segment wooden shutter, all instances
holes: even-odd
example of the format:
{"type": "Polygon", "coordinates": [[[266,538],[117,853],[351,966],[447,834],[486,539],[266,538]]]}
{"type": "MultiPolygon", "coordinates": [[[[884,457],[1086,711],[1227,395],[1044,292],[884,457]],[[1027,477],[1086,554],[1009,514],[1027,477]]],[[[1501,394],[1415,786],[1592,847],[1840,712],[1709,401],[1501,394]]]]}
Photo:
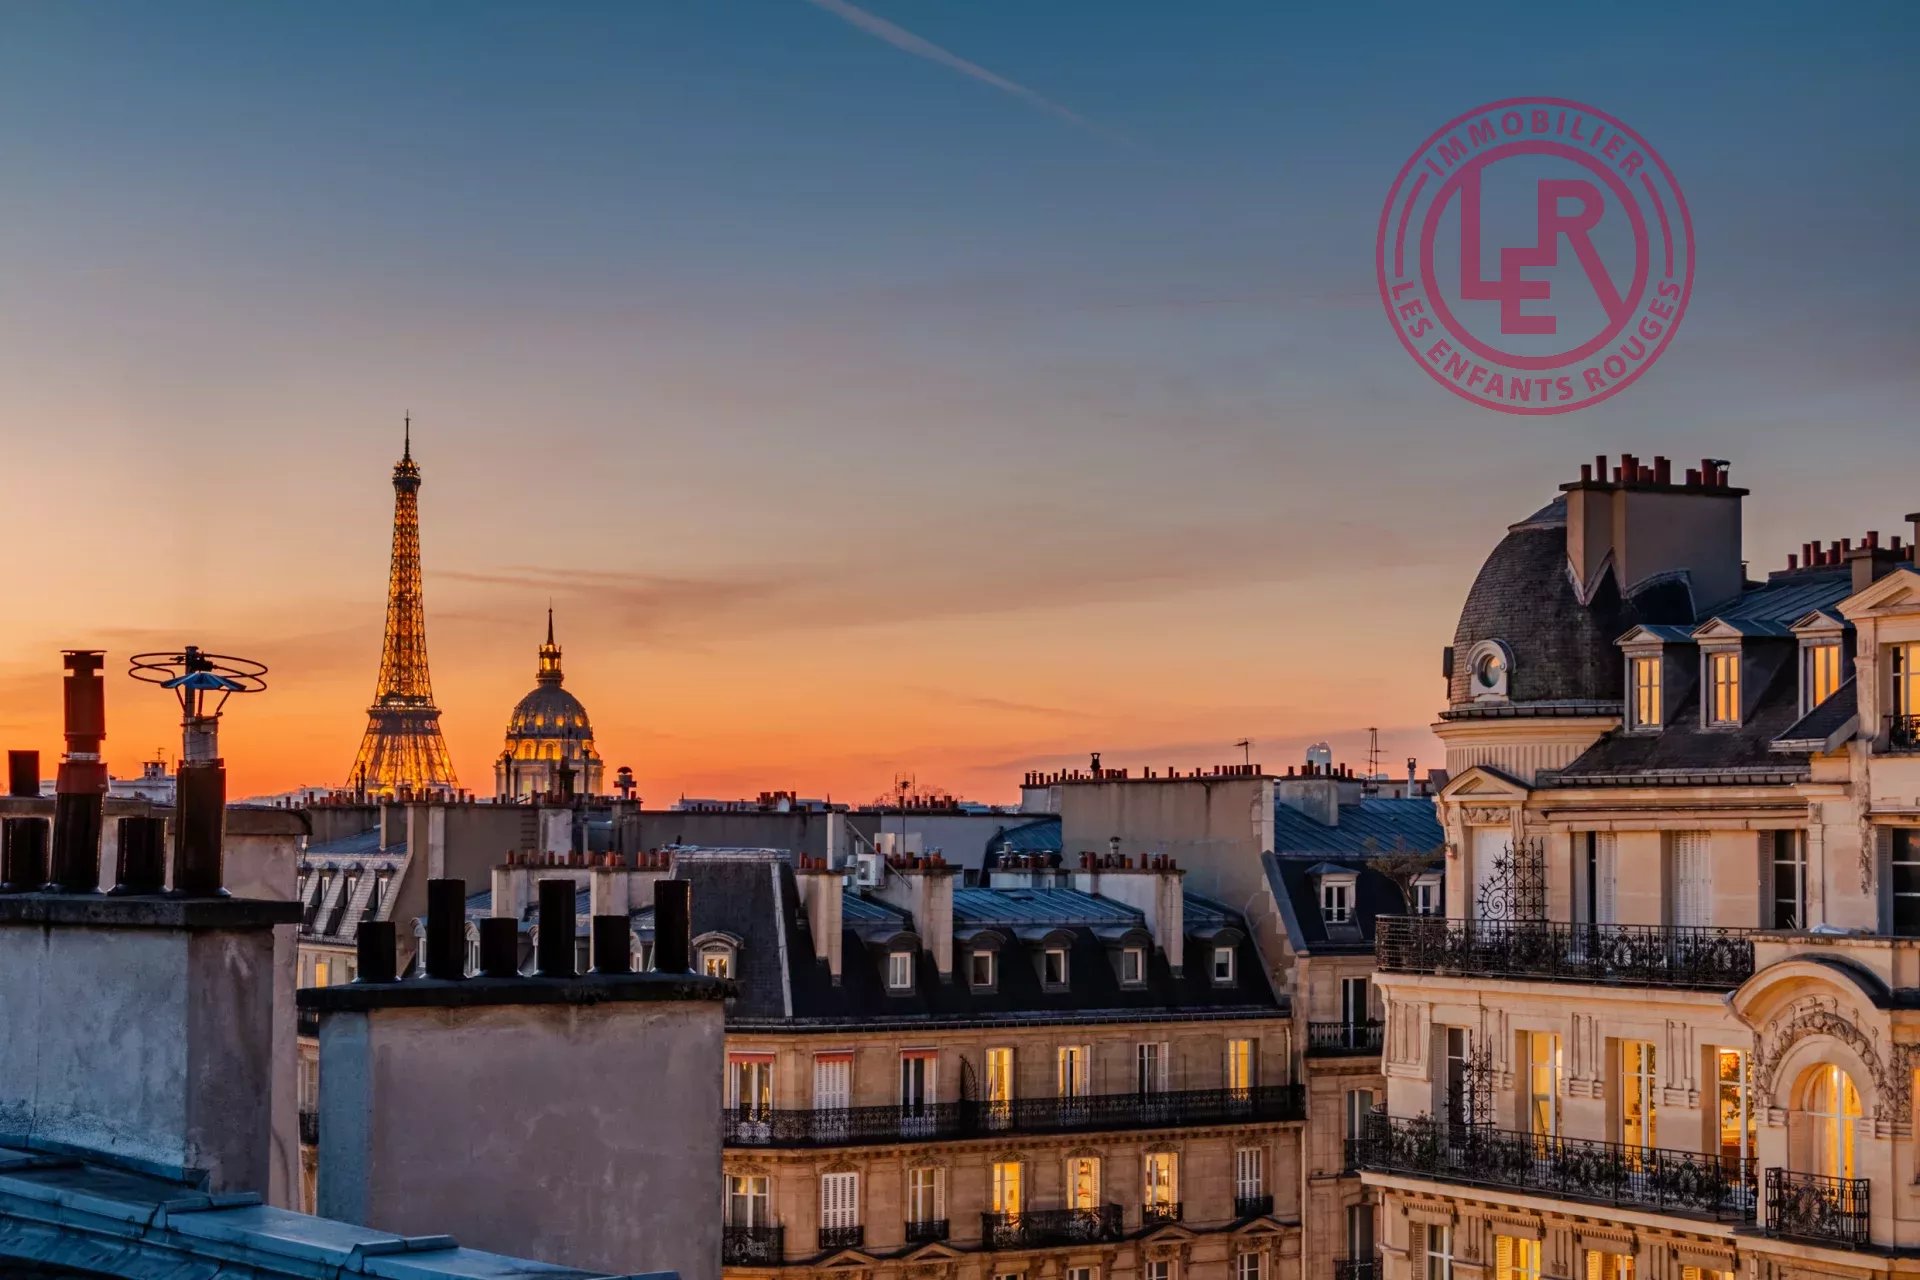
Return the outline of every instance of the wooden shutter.
{"type": "Polygon", "coordinates": [[[1514,1242],[1513,1238],[1503,1235],[1495,1235],[1496,1280],[1513,1280],[1513,1262],[1514,1242]]]}
{"type": "Polygon", "coordinates": [[[857,1201],[858,1173],[847,1172],[821,1175],[821,1227],[826,1228],[842,1228],[857,1225],[858,1220],[857,1201]]]}
{"type": "Polygon", "coordinates": [[[1409,1271],[1411,1280],[1426,1280],[1427,1266],[1427,1235],[1429,1228],[1425,1223],[1409,1223],[1408,1238],[1409,1271]]]}

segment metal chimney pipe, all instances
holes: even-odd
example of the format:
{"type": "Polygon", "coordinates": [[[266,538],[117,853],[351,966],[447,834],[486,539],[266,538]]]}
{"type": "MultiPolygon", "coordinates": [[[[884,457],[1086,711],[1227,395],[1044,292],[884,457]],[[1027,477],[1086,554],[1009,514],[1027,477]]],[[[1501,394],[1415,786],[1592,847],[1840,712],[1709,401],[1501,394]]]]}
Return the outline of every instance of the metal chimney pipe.
{"type": "Polygon", "coordinates": [[[182,897],[227,897],[223,884],[223,829],[226,800],[226,776],[222,760],[181,763],[176,774],[176,801],[172,893],[182,897]]]}
{"type": "Polygon", "coordinates": [[[151,816],[122,817],[118,823],[116,874],[116,885],[109,891],[111,895],[158,894],[164,890],[165,862],[165,820],[151,816]]]}
{"type": "Polygon", "coordinates": [[[688,880],[660,880],[655,886],[655,932],[654,971],[662,973],[684,974],[691,969],[690,947],[691,885],[688,880]]]}
{"type": "Polygon", "coordinates": [[[0,819],[0,893],[22,893],[40,891],[47,880],[48,829],[46,819],[36,816],[22,816],[0,819]]]}
{"type": "Polygon", "coordinates": [[[632,940],[630,924],[626,916],[616,914],[591,916],[591,944],[592,972],[596,974],[627,974],[632,972],[632,940]]]}
{"type": "Polygon", "coordinates": [[[538,936],[536,960],[537,971],[542,977],[569,978],[577,976],[575,964],[575,909],[577,890],[573,880],[567,878],[542,880],[539,885],[538,906],[538,936]]]}
{"type": "Polygon", "coordinates": [[[57,772],[54,839],[47,892],[98,893],[100,877],[100,840],[108,772],[99,752],[105,735],[104,708],[103,651],[69,650],[62,652],[65,667],[64,698],[66,751],[57,772]]]}
{"type": "Polygon", "coordinates": [[[15,798],[36,797],[39,793],[39,752],[35,750],[9,750],[8,755],[8,794],[15,798]]]}
{"type": "Polygon", "coordinates": [[[515,978],[520,976],[519,955],[518,921],[510,917],[488,917],[479,921],[480,969],[482,975],[494,978],[515,978]]]}
{"type": "Polygon", "coordinates": [[[429,879],[427,886],[427,909],[424,970],[426,977],[445,980],[459,980],[465,978],[465,883],[461,878],[429,879]]]}
{"type": "Polygon", "coordinates": [[[356,935],[356,983],[391,983],[397,981],[397,931],[394,921],[361,920],[356,935]]]}

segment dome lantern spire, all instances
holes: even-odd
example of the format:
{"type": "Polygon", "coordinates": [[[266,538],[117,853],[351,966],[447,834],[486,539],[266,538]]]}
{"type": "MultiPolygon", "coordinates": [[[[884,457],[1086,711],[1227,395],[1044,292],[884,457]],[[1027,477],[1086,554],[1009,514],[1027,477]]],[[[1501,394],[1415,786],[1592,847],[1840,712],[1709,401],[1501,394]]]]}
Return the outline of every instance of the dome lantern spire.
{"type": "Polygon", "coordinates": [[[561,649],[554,640],[553,613],[550,605],[548,611],[546,641],[540,646],[537,677],[538,681],[543,684],[560,684],[563,678],[561,667],[561,649]]]}

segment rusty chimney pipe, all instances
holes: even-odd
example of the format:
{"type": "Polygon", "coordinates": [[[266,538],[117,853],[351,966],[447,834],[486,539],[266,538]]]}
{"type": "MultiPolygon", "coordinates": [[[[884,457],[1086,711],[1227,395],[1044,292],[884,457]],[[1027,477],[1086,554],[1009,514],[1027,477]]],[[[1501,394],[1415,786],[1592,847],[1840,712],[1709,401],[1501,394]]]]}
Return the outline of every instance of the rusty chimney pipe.
{"type": "Polygon", "coordinates": [[[9,750],[8,755],[8,794],[15,798],[36,797],[39,793],[39,752],[34,750],[9,750]]]}
{"type": "Polygon", "coordinates": [[[103,652],[94,650],[64,650],[62,659],[67,670],[64,686],[66,751],[57,772],[53,846],[47,892],[98,893],[100,877],[100,840],[108,772],[99,752],[105,735],[104,708],[103,652]]]}

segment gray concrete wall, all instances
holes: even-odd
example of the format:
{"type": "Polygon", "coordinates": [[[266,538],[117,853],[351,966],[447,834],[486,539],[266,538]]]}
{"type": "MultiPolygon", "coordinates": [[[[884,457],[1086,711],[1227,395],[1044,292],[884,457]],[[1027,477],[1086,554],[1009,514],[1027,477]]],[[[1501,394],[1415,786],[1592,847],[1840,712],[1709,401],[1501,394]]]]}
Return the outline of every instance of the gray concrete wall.
{"type": "Polygon", "coordinates": [[[725,1053],[721,1001],[393,1009],[323,1015],[318,1212],[399,1233],[451,1233],[465,1245],[618,1273],[677,1270],[684,1280],[719,1280],[722,1214],[721,1115],[725,1053]]]}

